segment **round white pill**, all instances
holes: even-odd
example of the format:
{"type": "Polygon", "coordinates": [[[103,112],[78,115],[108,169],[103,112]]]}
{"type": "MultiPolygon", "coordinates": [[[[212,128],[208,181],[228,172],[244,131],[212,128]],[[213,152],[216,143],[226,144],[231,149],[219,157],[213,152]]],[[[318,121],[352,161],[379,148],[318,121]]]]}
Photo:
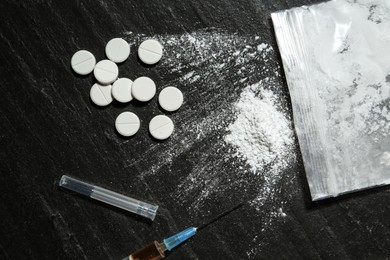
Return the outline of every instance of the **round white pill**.
{"type": "Polygon", "coordinates": [[[113,83],[112,90],[112,96],[118,101],[123,103],[130,102],[132,99],[131,89],[132,87],[133,81],[127,78],[120,78],[113,83]]]}
{"type": "Polygon", "coordinates": [[[156,115],[150,122],[149,126],[149,130],[152,136],[158,140],[162,140],[166,139],[173,133],[174,127],[172,120],[168,117],[164,115],[156,115]]]}
{"type": "Polygon", "coordinates": [[[183,95],[181,91],[177,88],[173,87],[166,87],[160,92],[159,97],[159,103],[162,108],[167,111],[175,111],[180,108],[183,102],[183,95]]]}
{"type": "Polygon", "coordinates": [[[128,137],[133,135],[139,130],[140,126],[140,121],[138,117],[138,116],[131,112],[123,112],[116,118],[115,125],[117,131],[122,135],[128,137]]]}
{"type": "Polygon", "coordinates": [[[108,42],[105,49],[106,55],[110,60],[116,63],[120,63],[125,61],[129,56],[130,52],[130,47],[128,43],[123,39],[119,38],[114,38],[108,42]]]}
{"type": "Polygon", "coordinates": [[[118,66],[113,62],[109,60],[102,60],[97,63],[94,69],[94,75],[95,77],[101,84],[106,85],[110,84],[116,80],[118,76],[118,66]]]}
{"type": "Polygon", "coordinates": [[[77,74],[82,75],[86,75],[92,72],[93,71],[96,64],[96,60],[93,54],[88,51],[84,50],[79,50],[81,51],[77,51],[72,57],[71,60],[71,64],[72,68],[77,74]]]}
{"type": "Polygon", "coordinates": [[[158,62],[159,62],[162,57],[163,46],[156,40],[150,39],[141,43],[138,49],[138,55],[142,62],[146,63],[144,64],[152,65],[158,62]]]}
{"type": "Polygon", "coordinates": [[[112,101],[111,91],[112,87],[111,85],[100,85],[99,83],[95,83],[92,87],[90,91],[90,97],[93,102],[94,103],[99,106],[104,106],[109,105],[112,101]]]}
{"type": "Polygon", "coordinates": [[[134,81],[131,89],[133,97],[138,100],[141,101],[145,102],[151,100],[154,96],[156,92],[156,86],[153,80],[147,77],[139,77],[134,81]]]}

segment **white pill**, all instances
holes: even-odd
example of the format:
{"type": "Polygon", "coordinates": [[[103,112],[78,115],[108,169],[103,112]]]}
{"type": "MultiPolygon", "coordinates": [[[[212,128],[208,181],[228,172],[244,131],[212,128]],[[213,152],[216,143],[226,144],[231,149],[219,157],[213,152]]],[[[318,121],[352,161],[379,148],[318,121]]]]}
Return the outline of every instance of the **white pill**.
{"type": "Polygon", "coordinates": [[[94,69],[96,62],[96,60],[93,54],[88,51],[84,50],[80,50],[73,55],[71,59],[71,65],[74,71],[78,74],[82,75],[86,75],[92,72],[94,69]]]}
{"type": "Polygon", "coordinates": [[[150,39],[141,43],[138,50],[138,55],[142,62],[146,63],[144,64],[152,65],[158,62],[159,62],[162,57],[162,53],[163,49],[162,45],[157,41],[152,39],[150,39]]]}
{"type": "Polygon", "coordinates": [[[158,140],[162,140],[166,139],[173,133],[174,127],[172,120],[168,117],[164,115],[158,115],[153,118],[150,122],[149,126],[149,130],[152,136],[158,140]]]}
{"type": "Polygon", "coordinates": [[[124,40],[120,38],[114,38],[107,43],[105,50],[107,57],[112,61],[116,63],[120,63],[125,61],[129,56],[130,52],[130,47],[128,43],[124,40]]]}
{"type": "Polygon", "coordinates": [[[128,137],[133,135],[139,130],[140,126],[140,121],[138,117],[138,116],[131,112],[123,112],[116,118],[115,125],[117,131],[122,135],[128,137]]]}
{"type": "Polygon", "coordinates": [[[167,111],[174,111],[178,110],[181,106],[183,102],[183,95],[181,91],[177,88],[173,87],[166,87],[160,92],[159,97],[159,103],[162,108],[167,111]]]}
{"type": "Polygon", "coordinates": [[[131,89],[133,97],[138,100],[141,101],[145,102],[151,100],[154,96],[156,92],[156,86],[153,80],[147,77],[139,77],[134,81],[131,89]]]}
{"type": "Polygon", "coordinates": [[[123,103],[130,102],[132,99],[131,89],[132,87],[133,81],[127,78],[120,78],[113,83],[112,90],[112,96],[118,101],[123,103]]]}
{"type": "Polygon", "coordinates": [[[90,91],[90,97],[93,102],[94,103],[99,106],[104,106],[109,105],[112,101],[111,91],[112,87],[111,85],[102,85],[98,83],[95,83],[92,87],[90,91]]]}
{"type": "Polygon", "coordinates": [[[118,76],[118,66],[113,62],[109,60],[102,60],[97,63],[94,69],[94,75],[95,77],[101,84],[106,85],[110,84],[116,80],[118,76]]]}

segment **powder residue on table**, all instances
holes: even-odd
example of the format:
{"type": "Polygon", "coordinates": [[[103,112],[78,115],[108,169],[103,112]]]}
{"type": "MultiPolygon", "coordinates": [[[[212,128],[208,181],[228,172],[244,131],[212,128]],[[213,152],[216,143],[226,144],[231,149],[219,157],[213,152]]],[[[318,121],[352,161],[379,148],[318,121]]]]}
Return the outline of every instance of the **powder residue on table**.
{"type": "Polygon", "coordinates": [[[274,81],[266,77],[266,79],[245,88],[238,101],[235,105],[237,116],[236,120],[227,128],[229,134],[225,136],[225,141],[235,147],[237,151],[234,155],[245,160],[254,174],[261,174],[264,178],[263,188],[252,202],[259,210],[264,201],[273,196],[273,189],[281,179],[280,175],[296,160],[295,149],[295,139],[293,131],[291,118],[283,109],[280,102],[281,98],[270,89],[265,88],[273,85],[274,81]]]}
{"type": "MultiPolygon", "coordinates": [[[[180,207],[187,206],[188,216],[196,221],[205,217],[204,209],[215,207],[215,201],[237,201],[245,199],[250,201],[250,211],[258,217],[258,225],[253,229],[264,231],[277,219],[283,220],[288,214],[284,209],[286,201],[280,197],[283,180],[291,181],[296,175],[288,170],[295,160],[295,140],[290,115],[289,105],[283,80],[280,76],[280,68],[273,48],[258,35],[246,36],[208,29],[179,35],[156,35],[148,37],[130,32],[126,33],[129,42],[136,46],[146,38],[157,38],[164,47],[164,56],[158,65],[158,72],[164,75],[165,85],[177,86],[183,91],[185,102],[178,112],[170,115],[175,123],[175,132],[170,138],[169,142],[160,143],[145,151],[142,159],[129,161],[129,165],[136,165],[142,172],[138,177],[150,180],[158,176],[166,176],[167,172],[159,173],[184,157],[189,159],[185,175],[180,179],[179,183],[169,195],[180,207]],[[152,163],[141,163],[151,157],[155,158],[152,163]]],[[[251,248],[259,246],[262,242],[258,241],[251,248]]]]}

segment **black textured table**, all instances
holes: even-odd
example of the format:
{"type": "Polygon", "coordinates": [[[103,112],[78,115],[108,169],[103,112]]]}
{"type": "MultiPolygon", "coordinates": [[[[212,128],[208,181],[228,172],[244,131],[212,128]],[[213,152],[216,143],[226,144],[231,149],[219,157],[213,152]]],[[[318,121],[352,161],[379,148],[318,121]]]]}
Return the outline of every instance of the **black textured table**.
{"type": "MultiPolygon", "coordinates": [[[[202,223],[239,202],[255,197],[262,182],[261,174],[239,173],[247,167],[244,161],[223,156],[231,151],[229,145],[216,149],[215,143],[222,138],[230,118],[217,130],[209,129],[198,137],[194,129],[198,123],[209,123],[206,119],[228,107],[238,99],[241,91],[247,84],[238,84],[238,75],[222,74],[217,87],[202,79],[192,86],[181,86],[185,99],[183,107],[177,112],[171,114],[176,126],[174,135],[166,142],[157,142],[148,134],[147,125],[153,116],[163,112],[158,106],[155,98],[147,104],[134,102],[122,105],[115,102],[106,108],[99,108],[90,101],[89,90],[94,81],[92,76],[78,77],[70,69],[70,58],[77,49],[86,49],[95,54],[97,60],[104,59],[104,45],[113,37],[123,37],[138,44],[141,36],[184,35],[199,32],[211,36],[215,33],[250,39],[256,35],[274,47],[271,65],[283,75],[270,18],[271,12],[318,1],[204,0],[182,1],[1,1],[0,6],[2,12],[0,27],[1,70],[0,135],[1,153],[0,158],[1,200],[0,219],[0,259],[120,259],[149,242],[172,234],[192,225],[202,223]],[[160,206],[158,215],[153,223],[129,213],[59,189],[58,180],[65,174],[128,195],[147,200],[160,206]],[[114,129],[114,121],[119,112],[132,110],[140,117],[142,125],[136,136],[128,139],[120,137],[114,129]],[[190,172],[199,174],[191,179],[190,172]]],[[[192,239],[169,254],[168,259],[390,259],[390,189],[386,187],[365,191],[318,203],[312,203],[304,173],[303,164],[297,147],[297,161],[287,170],[290,177],[279,182],[274,199],[257,208],[248,204],[205,229],[192,239]],[[282,217],[270,217],[282,203],[283,207],[282,217]]],[[[120,66],[120,73],[133,79],[139,76],[151,76],[159,87],[175,83],[185,72],[175,72],[164,66],[145,67],[138,61],[135,43],[128,61],[120,66]]],[[[248,84],[261,80],[267,74],[251,73],[248,84]]],[[[288,99],[288,91],[284,79],[280,77],[282,95],[288,99]]],[[[196,69],[202,73],[202,65],[197,64],[196,69]]]]}

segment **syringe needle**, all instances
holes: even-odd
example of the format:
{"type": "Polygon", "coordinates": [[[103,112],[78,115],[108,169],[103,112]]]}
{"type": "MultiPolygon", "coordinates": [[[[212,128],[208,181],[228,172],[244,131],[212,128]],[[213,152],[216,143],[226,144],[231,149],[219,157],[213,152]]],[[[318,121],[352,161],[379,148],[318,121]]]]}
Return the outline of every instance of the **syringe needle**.
{"type": "Polygon", "coordinates": [[[230,209],[222,213],[209,221],[198,226],[197,230],[200,230],[210,225],[216,221],[227,215],[233,211],[234,211],[239,208],[243,206],[244,204],[244,202],[241,202],[241,203],[230,209]]]}

